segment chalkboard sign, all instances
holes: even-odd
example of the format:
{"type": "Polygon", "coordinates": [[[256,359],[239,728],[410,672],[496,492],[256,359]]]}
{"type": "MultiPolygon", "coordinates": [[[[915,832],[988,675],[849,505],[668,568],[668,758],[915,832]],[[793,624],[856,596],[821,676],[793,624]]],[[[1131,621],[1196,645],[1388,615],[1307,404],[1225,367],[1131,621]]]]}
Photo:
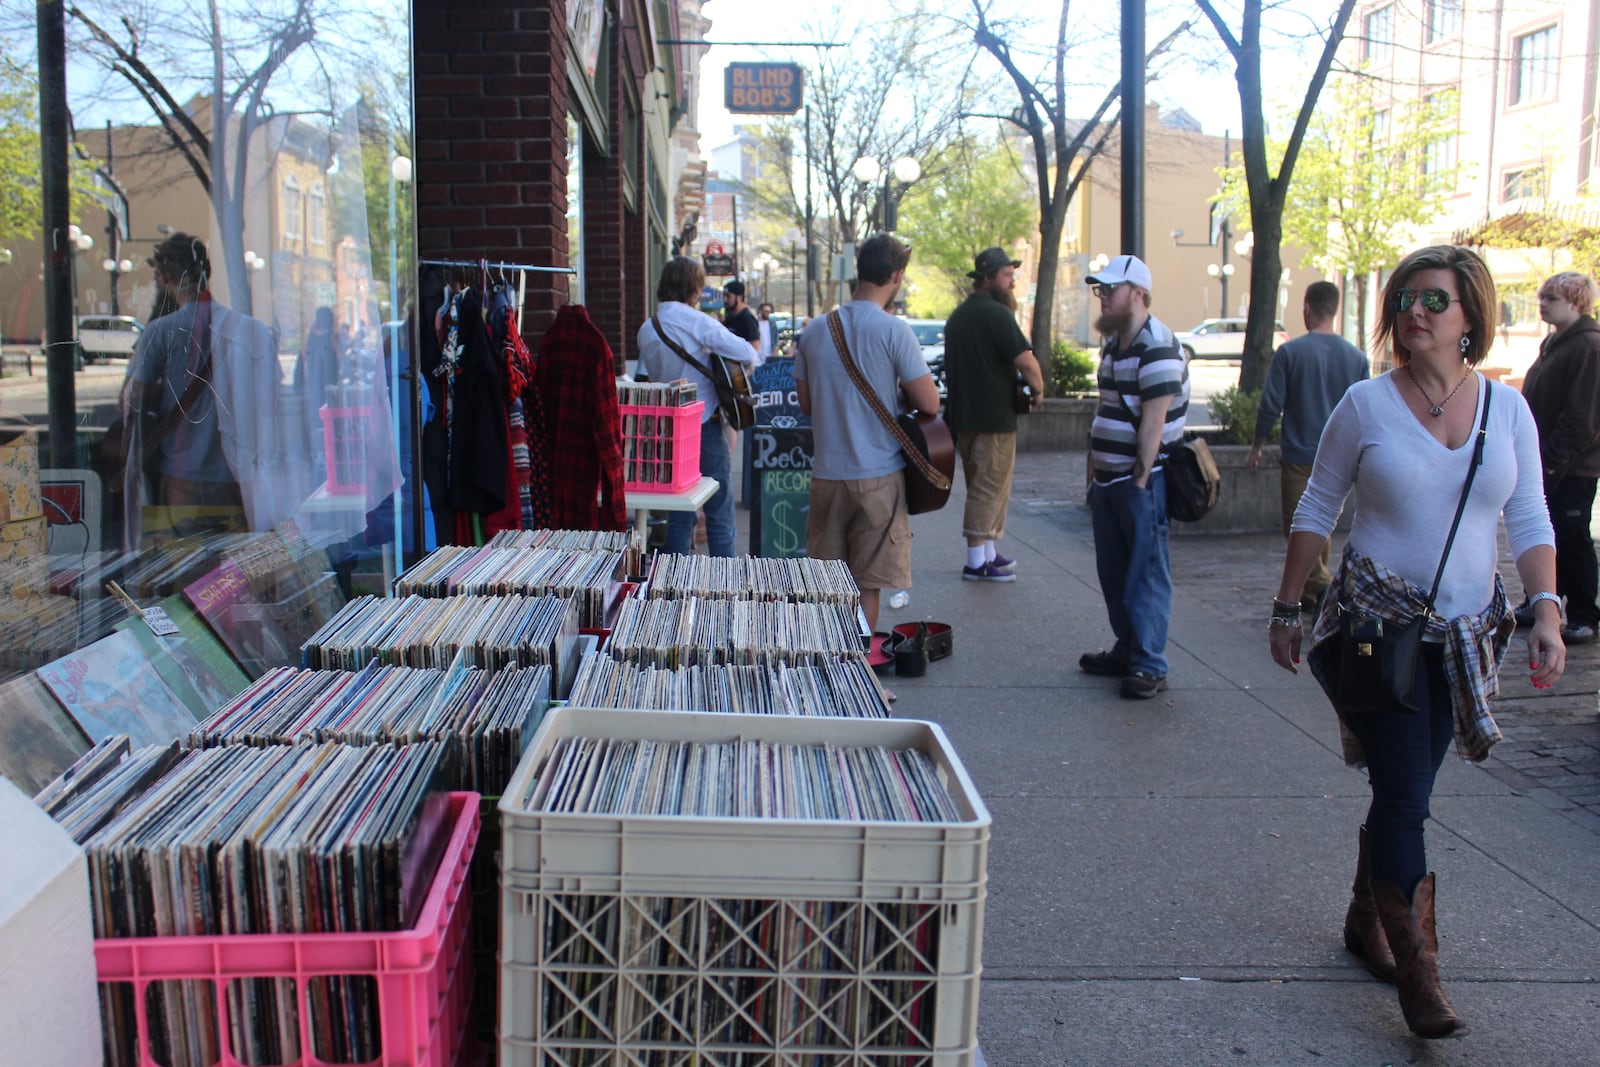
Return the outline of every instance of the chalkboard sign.
{"type": "Polygon", "coordinates": [[[809,512],[812,456],[812,430],[808,427],[758,426],[751,431],[753,492],[750,529],[752,555],[768,557],[797,557],[806,555],[806,531],[809,512]]]}
{"type": "Polygon", "coordinates": [[[811,419],[800,411],[793,369],[794,360],[790,358],[772,358],[752,372],[752,389],[757,405],[757,425],[783,428],[810,427],[811,419]]]}

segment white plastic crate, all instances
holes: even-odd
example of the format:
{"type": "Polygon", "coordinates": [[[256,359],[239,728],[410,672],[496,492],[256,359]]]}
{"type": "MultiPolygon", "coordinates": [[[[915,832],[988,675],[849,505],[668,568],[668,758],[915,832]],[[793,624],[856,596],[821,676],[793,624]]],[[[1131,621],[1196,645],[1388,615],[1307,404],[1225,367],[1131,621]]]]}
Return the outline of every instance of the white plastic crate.
{"type": "Polygon", "coordinates": [[[548,1064],[828,1067],[953,1067],[975,1063],[989,814],[939,726],[926,722],[562,708],[549,713],[502,798],[500,1062],[507,1067],[544,1067],[548,1064]],[[932,760],[963,819],[949,823],[835,822],[662,816],[550,815],[525,811],[518,802],[556,741],[568,736],[695,741],[763,740],[786,743],[921,749],[932,760]]]}

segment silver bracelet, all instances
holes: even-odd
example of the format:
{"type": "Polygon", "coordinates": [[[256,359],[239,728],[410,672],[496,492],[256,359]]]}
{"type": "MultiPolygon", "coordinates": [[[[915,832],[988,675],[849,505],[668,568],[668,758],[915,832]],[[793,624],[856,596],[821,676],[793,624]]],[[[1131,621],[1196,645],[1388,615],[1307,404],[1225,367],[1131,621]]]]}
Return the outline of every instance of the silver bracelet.
{"type": "Polygon", "coordinates": [[[1299,627],[1302,619],[1298,616],[1291,617],[1287,616],[1272,615],[1269,619],[1269,630],[1280,628],[1293,627],[1299,627]]]}
{"type": "Polygon", "coordinates": [[[1528,605],[1530,612],[1534,605],[1543,600],[1548,600],[1555,603],[1559,614],[1561,607],[1561,601],[1559,595],[1553,592],[1547,591],[1543,591],[1532,594],[1528,598],[1528,605]]]}

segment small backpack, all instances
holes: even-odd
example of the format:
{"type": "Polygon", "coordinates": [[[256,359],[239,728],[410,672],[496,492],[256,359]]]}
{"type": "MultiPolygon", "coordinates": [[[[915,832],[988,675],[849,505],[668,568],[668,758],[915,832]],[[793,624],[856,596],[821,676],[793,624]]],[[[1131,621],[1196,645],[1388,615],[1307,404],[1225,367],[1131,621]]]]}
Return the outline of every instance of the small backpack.
{"type": "Polygon", "coordinates": [[[1186,522],[1197,522],[1215,507],[1220,497],[1221,475],[1206,441],[1189,431],[1183,439],[1166,450],[1164,464],[1168,513],[1171,519],[1186,522]]]}

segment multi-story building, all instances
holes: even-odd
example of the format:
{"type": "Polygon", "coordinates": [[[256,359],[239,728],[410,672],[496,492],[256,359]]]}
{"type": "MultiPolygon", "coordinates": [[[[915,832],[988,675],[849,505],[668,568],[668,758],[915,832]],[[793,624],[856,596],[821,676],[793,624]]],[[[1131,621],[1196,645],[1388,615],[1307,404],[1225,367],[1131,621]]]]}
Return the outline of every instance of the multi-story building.
{"type": "Polygon", "coordinates": [[[1387,86],[1390,108],[1452,90],[1459,94],[1459,123],[1415,165],[1455,172],[1454,190],[1440,216],[1414,233],[1413,245],[1454,241],[1479,247],[1485,254],[1502,292],[1502,347],[1491,353],[1490,362],[1519,375],[1533,359],[1543,333],[1534,294],[1541,279],[1571,263],[1570,252],[1549,235],[1565,227],[1600,231],[1600,140],[1596,130],[1600,91],[1597,87],[1597,50],[1600,43],[1600,5],[1588,0],[1370,0],[1357,8],[1341,58],[1387,86]]]}

